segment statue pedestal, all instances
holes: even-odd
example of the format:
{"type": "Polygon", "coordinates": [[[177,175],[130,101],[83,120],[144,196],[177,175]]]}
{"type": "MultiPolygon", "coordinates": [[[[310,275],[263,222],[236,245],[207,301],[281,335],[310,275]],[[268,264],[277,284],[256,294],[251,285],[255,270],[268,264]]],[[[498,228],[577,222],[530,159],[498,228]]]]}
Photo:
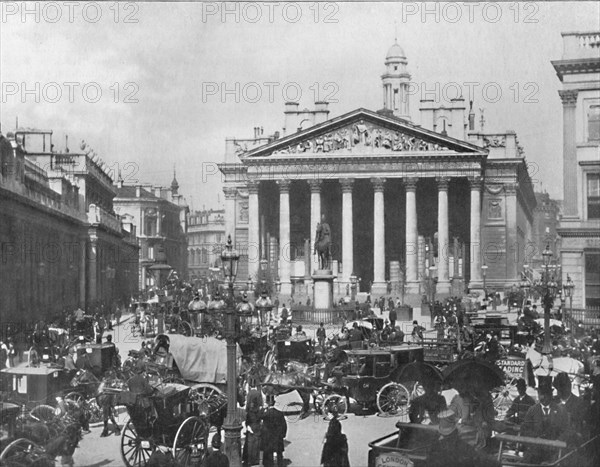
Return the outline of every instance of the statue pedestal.
{"type": "Polygon", "coordinates": [[[331,309],[333,306],[333,280],[337,277],[333,275],[332,270],[315,270],[312,276],[314,286],[313,289],[313,305],[315,309],[331,309]]]}

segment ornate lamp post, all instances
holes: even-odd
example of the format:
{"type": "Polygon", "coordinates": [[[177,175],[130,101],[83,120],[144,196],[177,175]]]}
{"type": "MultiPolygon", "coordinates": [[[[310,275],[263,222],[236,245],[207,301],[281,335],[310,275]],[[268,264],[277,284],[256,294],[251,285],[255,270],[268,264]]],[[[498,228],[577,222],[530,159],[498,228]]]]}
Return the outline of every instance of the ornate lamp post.
{"type": "Polygon", "coordinates": [[[237,405],[237,372],[236,349],[236,339],[239,334],[239,318],[238,313],[243,311],[240,307],[236,308],[234,301],[234,284],[237,273],[239,254],[232,246],[231,236],[229,236],[226,246],[221,255],[221,259],[224,277],[228,286],[229,290],[225,312],[225,335],[227,342],[227,414],[223,426],[225,433],[225,452],[232,466],[241,466],[241,432],[242,426],[238,416],[237,405]]]}
{"type": "Polygon", "coordinates": [[[487,271],[488,267],[485,261],[481,267],[483,279],[484,299],[485,300],[487,301],[487,292],[486,281],[487,271]]]}
{"type": "Polygon", "coordinates": [[[266,313],[270,314],[273,308],[273,305],[265,289],[262,290],[261,296],[255,303],[256,308],[259,310],[259,317],[260,325],[262,326],[264,322],[264,317],[266,313]]]}
{"type": "Polygon", "coordinates": [[[543,274],[541,286],[542,297],[542,301],[544,308],[544,344],[542,350],[542,354],[549,355],[552,353],[552,345],[550,333],[550,313],[556,293],[557,285],[550,273],[550,264],[553,254],[548,245],[542,253],[543,259],[543,274]]]}
{"type": "Polygon", "coordinates": [[[567,282],[563,286],[565,297],[569,298],[569,319],[572,319],[572,305],[573,293],[575,285],[574,284],[569,275],[567,275],[567,282]]]}
{"type": "Polygon", "coordinates": [[[350,277],[351,287],[351,297],[352,301],[356,301],[356,295],[359,278],[353,273],[350,277]]]}

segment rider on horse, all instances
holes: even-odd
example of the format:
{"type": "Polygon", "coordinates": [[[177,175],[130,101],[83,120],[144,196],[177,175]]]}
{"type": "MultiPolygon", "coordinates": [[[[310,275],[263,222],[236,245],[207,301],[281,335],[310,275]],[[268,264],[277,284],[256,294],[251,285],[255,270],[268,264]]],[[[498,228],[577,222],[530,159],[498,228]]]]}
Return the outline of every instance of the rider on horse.
{"type": "Polygon", "coordinates": [[[329,268],[331,254],[330,250],[331,238],[331,230],[329,224],[325,222],[325,216],[321,215],[321,222],[317,224],[317,227],[314,245],[314,254],[317,254],[319,258],[319,269],[325,269],[329,268]]]}

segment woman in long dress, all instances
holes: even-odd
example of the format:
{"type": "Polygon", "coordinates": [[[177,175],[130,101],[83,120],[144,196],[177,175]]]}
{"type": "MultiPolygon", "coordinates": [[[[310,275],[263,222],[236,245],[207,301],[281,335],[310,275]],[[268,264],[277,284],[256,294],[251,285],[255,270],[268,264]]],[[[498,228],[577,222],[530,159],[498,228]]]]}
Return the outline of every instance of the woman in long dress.
{"type": "Polygon", "coordinates": [[[346,436],[342,433],[341,424],[337,418],[333,418],[330,422],[326,435],[321,457],[321,465],[324,467],[350,467],[348,455],[348,445],[346,436]]]}

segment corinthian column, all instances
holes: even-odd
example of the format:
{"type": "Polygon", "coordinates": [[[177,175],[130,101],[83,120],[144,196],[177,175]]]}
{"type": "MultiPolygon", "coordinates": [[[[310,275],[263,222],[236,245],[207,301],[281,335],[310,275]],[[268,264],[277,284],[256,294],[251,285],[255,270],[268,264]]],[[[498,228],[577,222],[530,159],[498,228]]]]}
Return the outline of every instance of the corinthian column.
{"type": "Polygon", "coordinates": [[[406,277],[407,293],[418,293],[419,289],[419,281],[417,276],[418,266],[418,235],[417,220],[416,197],[416,188],[418,179],[414,178],[406,178],[404,182],[406,193],[406,236],[405,234],[406,248],[405,258],[406,264],[406,277]]]}
{"type": "Polygon", "coordinates": [[[470,254],[471,258],[470,265],[470,288],[480,288],[484,285],[482,284],[481,265],[481,241],[480,237],[481,221],[481,203],[480,199],[482,180],[480,177],[469,178],[470,188],[470,239],[471,243],[470,248],[470,254]]]}
{"type": "Polygon", "coordinates": [[[312,258],[312,270],[315,271],[319,269],[318,256],[314,254],[314,236],[316,231],[317,225],[321,220],[321,180],[307,180],[310,187],[311,197],[311,217],[310,215],[311,223],[310,229],[311,239],[311,245],[310,258],[312,258]]]}
{"type": "Polygon", "coordinates": [[[260,259],[259,248],[259,182],[255,181],[249,181],[247,185],[248,187],[249,198],[248,217],[248,275],[254,279],[258,273],[260,259]]]}
{"type": "Polygon", "coordinates": [[[354,269],[353,262],[353,189],[354,179],[342,179],[340,182],[342,193],[342,261],[343,267],[342,282],[349,283],[354,269]]]}
{"type": "Polygon", "coordinates": [[[448,189],[449,179],[441,177],[437,178],[438,190],[438,281],[439,281],[436,289],[437,293],[444,294],[450,294],[449,267],[449,233],[448,210],[448,189]]]}
{"type": "Polygon", "coordinates": [[[560,90],[559,93],[563,106],[563,179],[564,201],[564,210],[563,217],[578,217],[578,212],[577,172],[576,149],[576,107],[578,94],[578,90],[560,90]]]}
{"type": "Polygon", "coordinates": [[[387,289],[385,278],[385,224],[384,201],[384,187],[385,179],[375,178],[371,180],[374,191],[374,260],[374,274],[373,285],[371,293],[376,294],[386,293],[387,289]]]}
{"type": "Polygon", "coordinates": [[[279,255],[281,290],[282,295],[291,295],[291,290],[290,272],[291,268],[290,247],[290,207],[289,198],[290,180],[280,180],[278,184],[280,192],[280,211],[279,234],[279,255]]]}

